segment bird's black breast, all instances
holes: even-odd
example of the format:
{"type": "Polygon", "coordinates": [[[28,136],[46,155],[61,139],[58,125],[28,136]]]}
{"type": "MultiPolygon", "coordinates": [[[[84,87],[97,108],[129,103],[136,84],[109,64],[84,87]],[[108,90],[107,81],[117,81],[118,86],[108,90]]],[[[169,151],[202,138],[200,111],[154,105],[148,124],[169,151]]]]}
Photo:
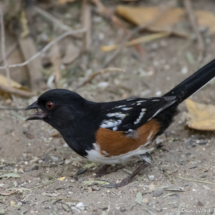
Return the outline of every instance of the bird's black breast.
{"type": "Polygon", "coordinates": [[[84,157],[88,156],[86,151],[93,149],[93,144],[96,143],[96,136],[95,138],[96,133],[100,126],[101,120],[99,116],[99,110],[96,106],[93,110],[91,108],[80,113],[78,112],[75,114],[75,118],[67,124],[67,126],[62,129],[58,129],[58,130],[61,134],[66,142],[75,152],[84,157]]]}

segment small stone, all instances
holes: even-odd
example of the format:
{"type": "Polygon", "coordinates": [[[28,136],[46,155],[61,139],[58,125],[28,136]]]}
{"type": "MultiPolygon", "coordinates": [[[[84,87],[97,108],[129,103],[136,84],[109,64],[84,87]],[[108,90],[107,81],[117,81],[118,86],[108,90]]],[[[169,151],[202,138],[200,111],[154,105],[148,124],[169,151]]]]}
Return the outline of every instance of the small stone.
{"type": "Polygon", "coordinates": [[[156,96],[161,96],[162,92],[161,91],[157,91],[156,94],[156,96]]]}
{"type": "Polygon", "coordinates": [[[121,207],[120,208],[120,212],[125,212],[126,210],[127,209],[123,206],[121,207]]]}
{"type": "Polygon", "coordinates": [[[6,212],[3,208],[0,208],[0,215],[4,215],[6,212]]]}
{"type": "Polygon", "coordinates": [[[35,171],[33,170],[38,170],[39,168],[40,167],[36,165],[30,170],[35,171]]]}
{"type": "Polygon", "coordinates": [[[162,212],[162,208],[157,208],[156,211],[158,212],[162,212]]]}
{"type": "Polygon", "coordinates": [[[18,207],[19,206],[22,206],[22,202],[17,202],[18,207]]]}
{"type": "Polygon", "coordinates": [[[181,70],[182,75],[183,74],[187,74],[188,72],[188,68],[187,67],[183,67],[181,70]]]}
{"type": "Polygon", "coordinates": [[[203,207],[204,205],[199,199],[197,205],[203,207]]]}
{"type": "Polygon", "coordinates": [[[154,175],[148,175],[148,177],[150,180],[154,180],[155,179],[154,175]]]}
{"type": "Polygon", "coordinates": [[[81,202],[80,202],[76,205],[76,209],[77,208],[81,210],[84,210],[85,209],[85,205],[81,202]]]}
{"type": "Polygon", "coordinates": [[[166,47],[167,46],[167,42],[165,40],[161,40],[160,44],[162,47],[166,47]]]}
{"type": "Polygon", "coordinates": [[[154,50],[158,49],[158,44],[157,43],[153,43],[151,46],[151,49],[154,50]]]}
{"type": "Polygon", "coordinates": [[[163,189],[159,188],[160,189],[156,189],[154,192],[154,196],[153,194],[154,197],[158,197],[162,195],[163,193],[163,189]]]}

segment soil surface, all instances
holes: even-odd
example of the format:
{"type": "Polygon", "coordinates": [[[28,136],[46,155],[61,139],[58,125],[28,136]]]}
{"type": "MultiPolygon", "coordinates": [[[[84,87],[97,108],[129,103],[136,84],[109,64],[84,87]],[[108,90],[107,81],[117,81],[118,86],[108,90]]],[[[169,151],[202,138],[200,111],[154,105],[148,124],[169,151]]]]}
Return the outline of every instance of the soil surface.
{"type": "MultiPolygon", "coordinates": [[[[39,214],[43,215],[75,214],[116,215],[124,214],[131,215],[154,214],[158,215],[193,214],[215,214],[215,145],[214,132],[204,132],[187,129],[185,118],[186,106],[183,102],[179,107],[180,112],[166,132],[166,136],[162,135],[151,146],[155,148],[152,153],[153,161],[150,167],[141,172],[131,183],[124,187],[111,189],[102,187],[105,182],[119,182],[140,165],[139,161],[122,165],[113,166],[109,171],[110,173],[100,178],[95,178],[96,164],[89,163],[70,149],[61,137],[56,137],[54,129],[42,121],[24,121],[29,113],[22,111],[0,110],[0,172],[7,175],[0,180],[0,214],[39,214]]],[[[87,99],[99,102],[104,101],[117,100],[134,96],[146,97],[159,96],[163,94],[190,75],[200,67],[214,58],[215,54],[215,38],[206,32],[203,36],[206,48],[206,55],[199,66],[198,61],[199,53],[196,42],[176,37],[171,37],[157,40],[151,43],[141,45],[145,53],[143,57],[132,47],[124,49],[114,62],[107,66],[125,68],[125,73],[116,72],[105,74],[94,79],[92,83],[77,90],[81,95],[87,99]],[[193,64],[189,60],[186,53],[191,53],[194,59],[193,64]]],[[[93,36],[93,42],[88,69],[95,71],[102,67],[104,61],[112,52],[103,53],[100,49],[101,45],[119,42],[121,32],[113,28],[108,21],[97,14],[93,14],[92,28],[93,36]]],[[[190,98],[198,103],[215,104],[214,83],[212,82],[190,98]]],[[[66,88],[73,90],[83,78],[84,71],[76,68],[73,73],[74,77],[66,88]]],[[[204,9],[210,11],[215,11],[215,5],[213,1],[197,1],[194,9],[204,9]]],[[[21,107],[25,107],[37,98],[27,100],[17,99],[21,107]]],[[[0,100],[0,106],[6,106],[15,105],[9,100],[0,100]]],[[[150,1],[146,1],[145,5],[150,5],[150,1]]],[[[80,65],[82,60],[77,60],[80,65]]]]}

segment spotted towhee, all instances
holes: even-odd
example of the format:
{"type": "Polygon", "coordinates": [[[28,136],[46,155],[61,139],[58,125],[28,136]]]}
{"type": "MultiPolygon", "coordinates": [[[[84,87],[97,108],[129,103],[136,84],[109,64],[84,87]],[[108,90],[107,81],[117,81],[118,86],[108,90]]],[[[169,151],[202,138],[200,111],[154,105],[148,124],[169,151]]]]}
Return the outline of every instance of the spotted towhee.
{"type": "Polygon", "coordinates": [[[108,165],[113,164],[121,163],[130,159],[135,156],[139,157],[144,162],[134,172],[118,184],[114,184],[113,187],[118,187],[126,185],[131,181],[133,177],[146,167],[151,161],[151,157],[148,152],[150,144],[158,135],[160,135],[168,128],[177,112],[177,106],[183,101],[207,84],[215,75],[215,59],[189,77],[170,91],[161,97],[145,98],[136,98],[110,102],[98,103],[86,100],[76,93],[65,89],[56,89],[50,90],[41,95],[35,102],[26,108],[26,110],[32,109],[36,109],[36,113],[28,117],[27,120],[43,120],[59,131],[67,143],[75,152],[91,161],[98,163],[105,164],[98,172],[100,175],[106,171],[108,165]]]}

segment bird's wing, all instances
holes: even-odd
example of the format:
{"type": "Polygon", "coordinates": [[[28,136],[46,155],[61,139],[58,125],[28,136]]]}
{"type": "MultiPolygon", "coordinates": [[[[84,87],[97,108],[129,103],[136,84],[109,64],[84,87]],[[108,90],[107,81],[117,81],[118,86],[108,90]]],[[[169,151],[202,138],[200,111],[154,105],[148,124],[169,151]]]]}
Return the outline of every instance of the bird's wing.
{"type": "Polygon", "coordinates": [[[162,111],[176,102],[176,96],[171,96],[169,97],[163,97],[145,98],[147,99],[140,98],[130,99],[113,102],[104,104],[103,113],[103,119],[100,125],[100,127],[109,129],[115,131],[123,131],[127,133],[131,132],[137,129],[142,125],[146,123],[153,118],[162,111]]]}

